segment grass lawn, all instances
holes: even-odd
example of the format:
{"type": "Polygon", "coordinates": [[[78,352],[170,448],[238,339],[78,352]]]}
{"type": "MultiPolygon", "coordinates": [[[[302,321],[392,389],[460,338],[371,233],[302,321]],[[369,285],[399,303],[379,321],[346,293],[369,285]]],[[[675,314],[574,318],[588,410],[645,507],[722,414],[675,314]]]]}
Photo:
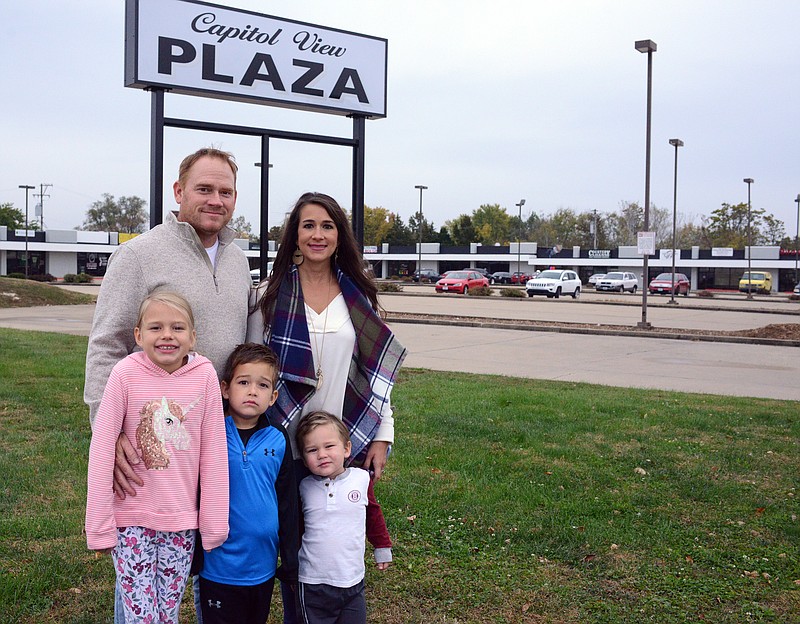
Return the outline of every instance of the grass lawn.
{"type": "Polygon", "coordinates": [[[49,284],[29,280],[10,278],[3,276],[0,279],[0,308],[24,307],[50,305],[69,305],[95,303],[96,296],[75,292],[49,284]]]}
{"type": "MultiPolygon", "coordinates": [[[[397,441],[386,475],[376,488],[395,543],[395,564],[387,572],[367,571],[370,623],[611,622],[800,622],[800,451],[800,420],[797,402],[671,393],[406,369],[395,390],[397,441]]],[[[81,398],[86,338],[0,329],[0,592],[0,623],[83,623],[111,621],[113,574],[110,562],[87,551],[82,533],[89,426],[81,398]]],[[[184,622],[194,621],[187,597],[184,622]]]]}

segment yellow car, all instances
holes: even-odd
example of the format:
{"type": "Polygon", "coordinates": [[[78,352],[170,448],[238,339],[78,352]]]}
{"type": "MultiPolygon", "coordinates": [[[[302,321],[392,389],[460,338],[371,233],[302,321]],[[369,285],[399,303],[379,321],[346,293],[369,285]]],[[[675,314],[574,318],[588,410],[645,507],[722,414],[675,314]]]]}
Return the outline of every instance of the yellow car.
{"type": "Polygon", "coordinates": [[[772,287],[772,276],[770,272],[762,271],[755,271],[747,272],[747,270],[739,281],[738,288],[740,292],[748,292],[770,294],[772,287]]]}

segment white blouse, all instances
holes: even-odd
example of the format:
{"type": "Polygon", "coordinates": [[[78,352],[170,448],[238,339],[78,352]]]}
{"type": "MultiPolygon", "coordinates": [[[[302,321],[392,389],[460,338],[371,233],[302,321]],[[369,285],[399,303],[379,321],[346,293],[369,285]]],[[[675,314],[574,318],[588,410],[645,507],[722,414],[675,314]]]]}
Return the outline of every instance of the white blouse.
{"type": "MultiPolygon", "coordinates": [[[[317,313],[305,303],[305,313],[313,358],[314,371],[318,369],[321,355],[323,383],[315,392],[302,410],[301,417],[309,413],[320,410],[326,411],[341,419],[350,363],[356,343],[355,331],[343,295],[339,293],[322,313],[317,313]]],[[[374,440],[394,443],[394,423],[389,394],[382,410],[382,419],[374,440]]],[[[295,432],[300,418],[295,418],[287,428],[295,459],[300,457],[295,442],[295,432]]]]}

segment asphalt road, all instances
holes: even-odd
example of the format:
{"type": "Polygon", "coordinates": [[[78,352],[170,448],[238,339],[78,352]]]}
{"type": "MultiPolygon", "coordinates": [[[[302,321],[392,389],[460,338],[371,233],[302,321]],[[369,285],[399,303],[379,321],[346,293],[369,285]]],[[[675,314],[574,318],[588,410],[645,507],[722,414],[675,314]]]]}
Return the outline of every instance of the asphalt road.
{"type": "MultiPolygon", "coordinates": [[[[751,345],[675,340],[458,327],[451,325],[422,325],[395,322],[393,328],[409,351],[405,366],[445,371],[482,373],[518,377],[594,383],[609,386],[647,388],[727,395],[800,400],[800,355],[795,347],[751,345]]],[[[549,300],[542,298],[513,300],[460,297],[456,295],[420,296],[411,293],[381,297],[388,312],[404,311],[509,318],[526,318],[625,325],[635,325],[641,318],[641,298],[628,295],[633,306],[583,297],[577,301],[570,299],[549,300]]],[[[682,299],[677,307],[656,303],[648,308],[648,320],[655,325],[667,327],[745,329],[775,323],[800,322],[800,316],[792,313],[799,304],[775,299],[764,302],[733,301],[708,303],[682,299]]],[[[0,309],[0,327],[89,335],[93,305],[0,309]]]]}

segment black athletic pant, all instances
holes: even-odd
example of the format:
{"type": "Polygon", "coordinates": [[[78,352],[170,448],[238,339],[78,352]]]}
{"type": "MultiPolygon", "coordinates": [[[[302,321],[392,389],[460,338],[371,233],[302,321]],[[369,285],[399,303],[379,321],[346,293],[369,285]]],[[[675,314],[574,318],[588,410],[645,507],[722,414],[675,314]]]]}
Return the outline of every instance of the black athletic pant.
{"type": "Polygon", "coordinates": [[[322,584],[299,584],[299,600],[304,624],[366,624],[366,618],[365,585],[363,580],[356,585],[349,588],[340,588],[322,584]]]}
{"type": "Polygon", "coordinates": [[[206,579],[200,576],[200,600],[203,624],[264,624],[269,615],[274,582],[274,577],[263,583],[252,586],[238,586],[217,583],[206,579]]]}

